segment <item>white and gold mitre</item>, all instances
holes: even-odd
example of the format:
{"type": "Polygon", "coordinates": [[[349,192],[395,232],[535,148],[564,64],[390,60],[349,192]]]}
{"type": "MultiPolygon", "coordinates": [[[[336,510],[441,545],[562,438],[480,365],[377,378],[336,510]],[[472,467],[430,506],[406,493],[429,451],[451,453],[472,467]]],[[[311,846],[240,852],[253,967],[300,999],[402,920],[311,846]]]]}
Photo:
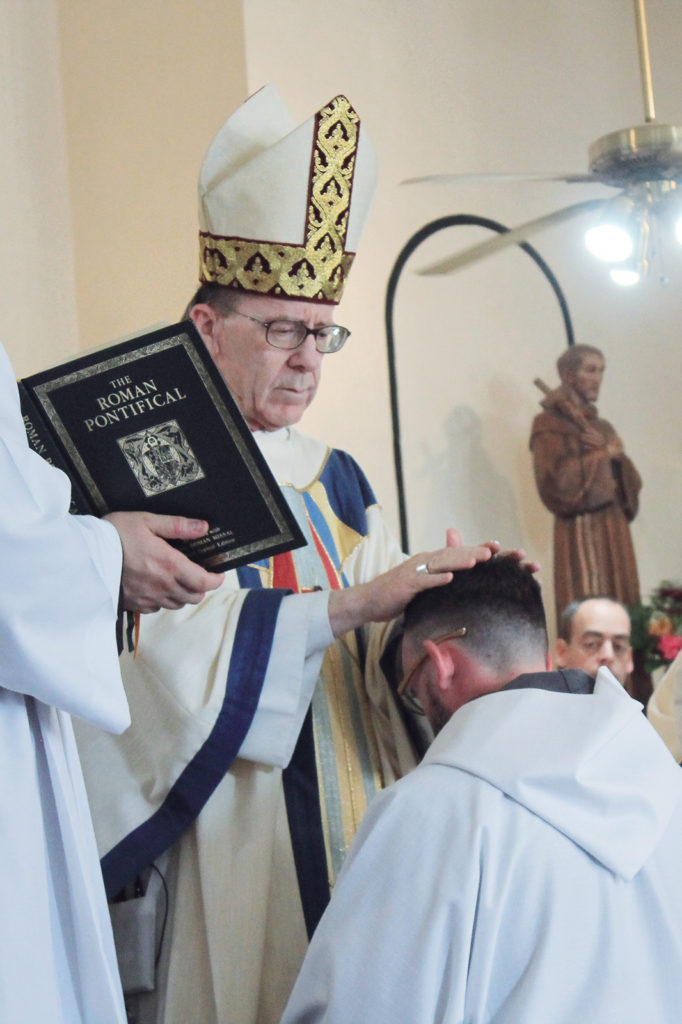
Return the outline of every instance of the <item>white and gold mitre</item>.
{"type": "Polygon", "coordinates": [[[200,280],[250,292],[336,304],[340,300],[376,186],[376,161],[374,149],[354,109],[344,96],[338,95],[297,128],[274,86],[268,85],[253,95],[228,119],[214,139],[204,159],[199,178],[200,280]]]}

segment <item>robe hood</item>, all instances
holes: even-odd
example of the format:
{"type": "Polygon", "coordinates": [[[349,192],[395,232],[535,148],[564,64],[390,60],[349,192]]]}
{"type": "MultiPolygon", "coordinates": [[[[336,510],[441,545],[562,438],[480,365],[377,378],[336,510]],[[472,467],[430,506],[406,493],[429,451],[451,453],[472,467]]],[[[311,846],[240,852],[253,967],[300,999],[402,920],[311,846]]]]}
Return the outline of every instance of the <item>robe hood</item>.
{"type": "Polygon", "coordinates": [[[682,795],[682,771],[642,713],[642,705],[631,698],[608,670],[601,668],[592,694],[555,692],[539,688],[507,689],[479,697],[459,709],[438,735],[425,755],[423,763],[452,766],[488,782],[570,839],[610,871],[626,880],[632,879],[655,850],[667,828],[674,809],[682,795]]]}

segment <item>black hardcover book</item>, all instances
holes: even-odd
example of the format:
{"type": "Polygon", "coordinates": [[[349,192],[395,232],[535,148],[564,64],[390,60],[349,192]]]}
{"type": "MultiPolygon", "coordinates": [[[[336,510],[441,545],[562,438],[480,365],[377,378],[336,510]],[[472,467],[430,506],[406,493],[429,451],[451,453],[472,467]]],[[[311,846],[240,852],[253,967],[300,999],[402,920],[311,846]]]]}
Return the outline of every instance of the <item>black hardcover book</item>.
{"type": "Polygon", "coordinates": [[[217,572],[303,545],[305,540],[248,427],[191,320],[90,352],[18,382],[28,440],[35,451],[69,473],[73,487],[72,510],[100,515],[110,512],[141,510],[208,520],[209,534],[195,541],[174,543],[193,560],[217,572]]]}

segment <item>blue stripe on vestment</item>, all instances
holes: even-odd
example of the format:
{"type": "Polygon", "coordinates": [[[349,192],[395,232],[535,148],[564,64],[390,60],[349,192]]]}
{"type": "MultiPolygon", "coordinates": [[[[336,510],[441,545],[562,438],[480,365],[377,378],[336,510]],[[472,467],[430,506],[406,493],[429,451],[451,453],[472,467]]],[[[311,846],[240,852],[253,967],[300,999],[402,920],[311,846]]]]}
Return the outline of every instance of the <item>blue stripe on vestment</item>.
{"type": "Polygon", "coordinates": [[[211,733],[170,790],[164,802],[154,814],[126,837],[102,858],[101,865],[108,898],[112,898],[129,882],[164,852],[196,818],[235,759],[250,726],[259,700],[268,663],[281,600],[288,592],[283,590],[254,590],[247,594],[241,610],[227,678],[223,703],[211,733]]]}
{"type": "Polygon", "coordinates": [[[338,518],[364,537],[368,531],[366,509],[376,503],[374,492],[360,467],[348,453],[335,449],[330,455],[320,476],[320,481],[324,487],[331,507],[338,518]]]}
{"type": "Polygon", "coordinates": [[[303,500],[310,520],[321,541],[324,548],[336,569],[340,569],[340,558],[338,550],[333,538],[329,525],[324,515],[309,492],[303,492],[303,500]]]}
{"type": "Polygon", "coordinates": [[[267,567],[269,563],[269,559],[265,559],[258,562],[238,567],[237,573],[240,589],[262,589],[262,583],[259,571],[253,567],[260,565],[267,567]]]}

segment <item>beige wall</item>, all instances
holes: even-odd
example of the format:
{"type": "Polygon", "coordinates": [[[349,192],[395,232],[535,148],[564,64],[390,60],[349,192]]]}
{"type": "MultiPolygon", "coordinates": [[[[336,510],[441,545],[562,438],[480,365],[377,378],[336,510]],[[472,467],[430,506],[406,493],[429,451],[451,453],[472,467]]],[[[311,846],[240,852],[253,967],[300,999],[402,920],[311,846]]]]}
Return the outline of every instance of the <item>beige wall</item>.
{"type": "Polygon", "coordinates": [[[60,71],[56,7],[52,0],[5,0],[0,3],[0,136],[2,140],[2,158],[0,162],[0,338],[8,349],[17,373],[29,373],[74,348],[76,333],[76,312],[72,221],[69,195],[60,71]]]}
{"type": "Polygon", "coordinates": [[[59,23],[76,260],[76,274],[81,346],[87,347],[159,321],[178,319],[196,284],[198,252],[196,208],[196,178],[204,150],[228,111],[242,100],[246,85],[241,2],[221,0],[96,0],[59,0],[59,23]]]}
{"type": "Polygon", "coordinates": [[[0,333],[20,375],[78,350],[98,345],[151,324],[178,318],[197,281],[196,179],[204,150],[227,114],[246,94],[246,73],[241,1],[229,0],[96,0],[1,0],[0,5],[0,41],[3,77],[0,104],[4,157],[0,179],[3,226],[0,254],[1,294],[0,333]]]}
{"type": "MultiPolygon", "coordinates": [[[[179,314],[196,278],[196,176],[204,152],[217,127],[246,94],[273,80],[300,121],[337,92],[347,92],[373,137],[380,159],[381,184],[339,318],[354,330],[347,348],[328,360],[318,401],[306,416],[305,428],[355,453],[397,525],[383,319],[386,282],[399,250],[417,228],[446,213],[470,212],[513,224],[604,190],[558,184],[400,187],[405,176],[451,170],[584,170],[591,140],[643,118],[631,4],[625,0],[420,0],[247,0],[4,0],[0,5],[1,84],[0,113],[8,157],[0,172],[2,210],[0,334],[21,374],[51,360],[179,314]]],[[[546,588],[551,601],[551,517],[537,499],[527,447],[528,429],[539,404],[533,377],[555,383],[554,360],[566,343],[557,305],[542,275],[518,249],[447,278],[421,279],[412,271],[433,257],[481,237],[481,231],[454,229],[441,233],[414,255],[401,278],[395,307],[402,420],[412,548],[437,546],[447,525],[459,524],[468,540],[495,535],[506,544],[523,544],[546,565],[546,588]]],[[[609,364],[599,407],[617,426],[646,483],[634,534],[645,591],[665,576],[682,577],[682,432],[680,316],[681,252],[663,244],[668,287],[653,279],[630,292],[615,289],[583,249],[584,219],[534,239],[565,288],[578,338],[602,346],[609,364]]],[[[648,0],[649,26],[658,117],[682,122],[682,84],[678,69],[682,6],[675,0],[648,0]]]]}

